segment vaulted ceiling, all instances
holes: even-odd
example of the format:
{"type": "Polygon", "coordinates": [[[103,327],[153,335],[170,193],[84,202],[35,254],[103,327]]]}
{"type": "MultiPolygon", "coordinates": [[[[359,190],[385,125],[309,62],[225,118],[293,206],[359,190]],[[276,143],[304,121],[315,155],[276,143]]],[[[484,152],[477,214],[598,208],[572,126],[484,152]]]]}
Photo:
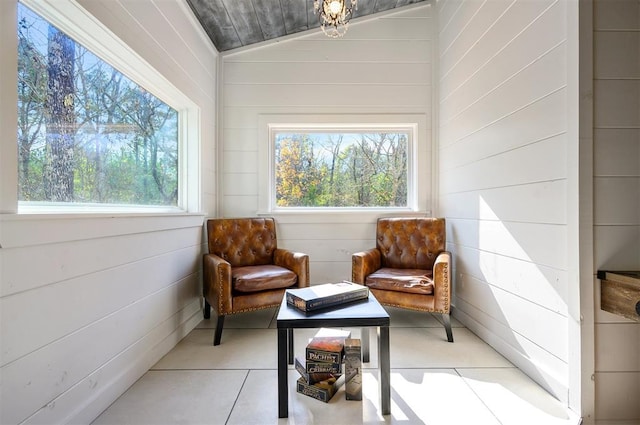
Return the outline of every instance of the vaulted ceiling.
{"type": "MultiPolygon", "coordinates": [[[[191,8],[218,51],[222,52],[319,27],[318,17],[313,10],[313,0],[187,0],[191,8]]],[[[427,0],[359,0],[357,8],[353,14],[353,19],[427,0]]]]}

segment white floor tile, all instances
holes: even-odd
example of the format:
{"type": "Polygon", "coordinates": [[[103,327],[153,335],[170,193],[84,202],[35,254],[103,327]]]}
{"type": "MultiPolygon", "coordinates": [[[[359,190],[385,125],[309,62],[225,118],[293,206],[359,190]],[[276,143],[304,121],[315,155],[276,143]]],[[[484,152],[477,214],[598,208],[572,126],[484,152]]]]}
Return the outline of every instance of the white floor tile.
{"type": "Polygon", "coordinates": [[[93,422],[94,425],[137,425],[146,424],[153,425],[176,424],[225,424],[232,410],[237,396],[247,375],[248,370],[200,370],[196,371],[149,371],[131,387],[93,422]]]}
{"type": "Polygon", "coordinates": [[[472,389],[484,402],[502,424],[533,425],[543,424],[547,425],[574,424],[577,418],[569,414],[563,404],[545,391],[519,370],[515,368],[494,369],[490,368],[483,369],[459,369],[458,371],[472,389]]]}
{"type": "Polygon", "coordinates": [[[221,344],[213,347],[213,333],[207,329],[195,329],[186,337],[170,352],[161,359],[152,369],[254,369],[275,368],[277,364],[277,335],[275,330],[269,329],[224,329],[221,344]]]}
{"type": "Polygon", "coordinates": [[[390,330],[391,368],[445,368],[468,367],[514,367],[511,363],[466,328],[457,328],[453,330],[454,342],[448,343],[444,329],[432,328],[395,328],[390,330]]]}
{"type": "MultiPolygon", "coordinates": [[[[561,404],[494,350],[457,321],[452,320],[455,343],[447,342],[444,328],[437,316],[390,308],[391,378],[391,416],[380,415],[377,338],[375,331],[370,328],[371,361],[363,367],[363,401],[346,401],[343,386],[327,404],[295,392],[295,382],[299,376],[293,367],[289,366],[289,418],[277,419],[277,330],[275,326],[276,308],[227,317],[220,346],[212,346],[215,319],[205,320],[185,338],[97,419],[93,424],[230,424],[291,424],[300,425],[323,424],[363,424],[442,425],[473,424],[483,425],[574,424],[578,423],[561,404]]],[[[295,355],[304,358],[304,347],[318,329],[296,329],[294,333],[295,355]]],[[[356,339],[361,337],[361,328],[348,328],[356,339]]]]}

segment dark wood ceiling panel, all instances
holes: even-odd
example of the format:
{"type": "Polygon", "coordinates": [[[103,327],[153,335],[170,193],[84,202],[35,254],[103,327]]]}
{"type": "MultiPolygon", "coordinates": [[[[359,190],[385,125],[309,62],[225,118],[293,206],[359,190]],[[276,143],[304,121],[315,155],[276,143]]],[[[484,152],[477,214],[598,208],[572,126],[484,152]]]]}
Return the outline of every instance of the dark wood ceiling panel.
{"type": "Polygon", "coordinates": [[[286,35],[285,23],[279,1],[269,0],[253,0],[255,8],[255,12],[259,19],[260,26],[266,40],[275,38],[286,35]]]}
{"type": "Polygon", "coordinates": [[[355,18],[368,15],[374,13],[374,9],[376,1],[374,0],[359,0],[357,7],[357,9],[353,11],[353,17],[355,18]]]}
{"type": "Polygon", "coordinates": [[[392,9],[396,7],[397,0],[376,0],[375,8],[374,11],[376,12],[380,12],[392,9]]]}
{"type": "Polygon", "coordinates": [[[203,28],[207,33],[218,50],[223,51],[243,46],[242,43],[227,12],[222,0],[187,0],[203,28]]]}
{"type": "Polygon", "coordinates": [[[313,28],[317,28],[320,27],[320,22],[318,13],[314,13],[313,2],[313,0],[308,0],[307,13],[307,19],[308,21],[309,29],[313,28]]]}
{"type": "Polygon", "coordinates": [[[308,14],[308,8],[313,8],[313,4],[312,0],[280,0],[287,35],[303,31],[309,29],[308,14]]]}
{"type": "Polygon", "coordinates": [[[236,31],[243,45],[246,45],[264,41],[264,36],[257,18],[253,4],[251,0],[223,0],[226,9],[236,31]]]}
{"type": "MultiPolygon", "coordinates": [[[[313,0],[186,0],[218,51],[222,52],[286,35],[293,34],[319,27],[320,23],[317,15],[313,13],[313,0]]],[[[353,12],[353,18],[361,17],[403,6],[429,0],[359,0],[358,9],[353,12]]]]}

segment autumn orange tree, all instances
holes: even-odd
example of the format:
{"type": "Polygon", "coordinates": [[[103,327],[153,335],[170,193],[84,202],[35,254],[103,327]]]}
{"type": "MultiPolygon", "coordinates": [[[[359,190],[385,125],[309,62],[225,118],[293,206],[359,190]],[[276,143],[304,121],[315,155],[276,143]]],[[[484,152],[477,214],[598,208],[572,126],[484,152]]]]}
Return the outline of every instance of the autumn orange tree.
{"type": "Polygon", "coordinates": [[[282,134],[276,137],[276,204],[281,207],[386,207],[407,205],[407,180],[408,146],[407,133],[392,133],[316,134],[292,133],[282,134]]]}
{"type": "Polygon", "coordinates": [[[276,179],[276,202],[278,206],[315,206],[322,205],[323,182],[327,169],[315,157],[312,142],[307,135],[300,137],[285,138],[278,141],[276,150],[277,166],[275,171],[276,179]]]}

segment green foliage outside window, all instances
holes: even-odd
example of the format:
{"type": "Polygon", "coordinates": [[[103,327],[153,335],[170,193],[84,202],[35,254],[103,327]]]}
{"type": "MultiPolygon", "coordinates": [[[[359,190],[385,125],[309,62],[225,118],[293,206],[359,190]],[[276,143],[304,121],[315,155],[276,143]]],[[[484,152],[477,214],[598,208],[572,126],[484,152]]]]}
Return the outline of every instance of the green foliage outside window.
{"type": "Polygon", "coordinates": [[[283,132],[275,133],[275,194],[277,207],[334,207],[339,208],[362,207],[407,207],[408,154],[408,144],[409,134],[405,132],[353,132],[318,133],[308,132],[283,132]]]}
{"type": "Polygon", "coordinates": [[[22,4],[18,4],[18,154],[19,190],[18,197],[20,201],[176,206],[178,201],[178,112],[142,88],[22,4]]]}

